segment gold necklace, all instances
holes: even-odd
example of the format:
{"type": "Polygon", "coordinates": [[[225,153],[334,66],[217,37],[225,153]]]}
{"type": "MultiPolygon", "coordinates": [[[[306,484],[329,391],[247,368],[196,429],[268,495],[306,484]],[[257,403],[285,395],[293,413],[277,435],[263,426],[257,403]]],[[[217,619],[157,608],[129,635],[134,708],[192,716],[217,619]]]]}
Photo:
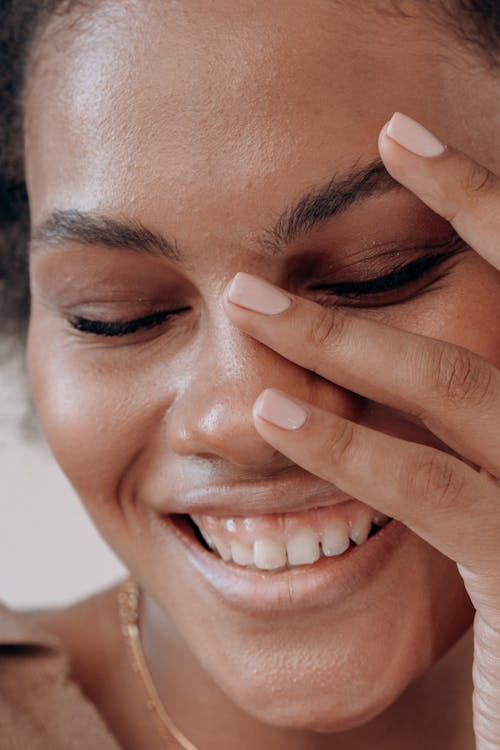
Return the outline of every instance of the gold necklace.
{"type": "Polygon", "coordinates": [[[199,750],[183,734],[175,725],[167,713],[158,694],[146,661],[141,642],[139,624],[140,590],[134,579],[129,575],[119,586],[118,600],[121,629],[129,648],[134,673],[138,675],[144,692],[147,708],[152,714],[159,732],[169,750],[199,750]]]}

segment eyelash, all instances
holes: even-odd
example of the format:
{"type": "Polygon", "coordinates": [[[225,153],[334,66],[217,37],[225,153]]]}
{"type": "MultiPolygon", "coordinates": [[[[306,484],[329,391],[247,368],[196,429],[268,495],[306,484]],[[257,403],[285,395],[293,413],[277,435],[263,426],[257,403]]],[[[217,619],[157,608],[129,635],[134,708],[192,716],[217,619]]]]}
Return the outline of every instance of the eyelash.
{"type": "Polygon", "coordinates": [[[329,295],[334,295],[342,298],[355,300],[372,295],[378,295],[403,288],[411,283],[419,280],[432,270],[457,253],[457,249],[452,249],[437,254],[424,256],[402,266],[391,273],[371,279],[354,282],[340,282],[332,284],[316,285],[311,288],[316,291],[322,291],[329,295]]]}
{"type": "Polygon", "coordinates": [[[92,320],[80,317],[70,320],[71,326],[80,332],[109,337],[129,335],[139,330],[151,328],[166,322],[170,319],[190,309],[189,306],[172,311],[162,311],[151,314],[147,316],[129,321],[108,322],[104,321],[92,320]]]}
{"type": "MultiPolygon", "coordinates": [[[[358,299],[400,289],[420,279],[432,270],[457,253],[457,249],[453,249],[433,255],[426,255],[402,266],[389,274],[367,280],[355,282],[340,282],[333,284],[316,285],[310,289],[323,292],[327,295],[333,295],[346,299],[358,299]]],[[[114,337],[130,335],[140,330],[149,329],[162,324],[175,317],[189,310],[189,306],[172,311],[159,311],[146,316],[128,321],[101,321],[78,317],[69,320],[71,327],[80,332],[105,337],[114,337]]]]}

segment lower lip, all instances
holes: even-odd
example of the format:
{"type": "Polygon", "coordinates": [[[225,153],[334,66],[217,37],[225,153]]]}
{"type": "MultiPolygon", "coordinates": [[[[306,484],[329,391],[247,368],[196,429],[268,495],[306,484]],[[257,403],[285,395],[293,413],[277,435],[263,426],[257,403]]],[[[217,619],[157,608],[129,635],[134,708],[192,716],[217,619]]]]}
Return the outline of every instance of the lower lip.
{"type": "Polygon", "coordinates": [[[276,572],[270,572],[242,567],[230,562],[225,562],[215,554],[204,549],[195,537],[189,521],[178,517],[175,522],[168,516],[161,516],[164,527],[181,542],[189,562],[214,592],[229,606],[250,615],[269,615],[338,604],[371,583],[373,579],[391,560],[402,539],[410,531],[402,524],[393,520],[360,546],[353,546],[340,557],[322,557],[314,564],[276,572]]]}

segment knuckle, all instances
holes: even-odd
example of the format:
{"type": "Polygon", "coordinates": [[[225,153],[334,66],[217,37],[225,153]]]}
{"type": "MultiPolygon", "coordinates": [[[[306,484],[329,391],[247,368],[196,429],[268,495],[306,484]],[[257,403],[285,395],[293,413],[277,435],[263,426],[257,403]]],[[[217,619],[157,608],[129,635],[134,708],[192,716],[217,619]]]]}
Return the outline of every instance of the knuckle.
{"type": "Polygon", "coordinates": [[[312,317],[306,336],[308,344],[314,349],[322,349],[333,342],[338,342],[341,338],[343,334],[345,326],[345,318],[341,313],[335,312],[327,308],[320,307],[312,317]]]}
{"type": "Polygon", "coordinates": [[[356,429],[355,425],[347,420],[343,420],[338,427],[330,432],[326,440],[325,451],[326,457],[330,464],[337,465],[346,463],[350,458],[354,450],[355,445],[356,429]]]}
{"type": "Polygon", "coordinates": [[[495,186],[496,179],[491,171],[484,166],[475,162],[471,162],[466,169],[463,179],[463,188],[465,192],[469,197],[474,198],[477,196],[482,196],[495,186]]]}
{"type": "Polygon", "coordinates": [[[408,474],[407,480],[409,496],[425,504],[426,508],[438,511],[446,511],[456,508],[464,491],[464,477],[463,472],[458,471],[456,463],[451,457],[444,453],[433,449],[425,449],[418,454],[412,470],[408,474]]]}
{"type": "Polygon", "coordinates": [[[492,393],[492,370],[481,358],[466,349],[452,345],[445,344],[441,349],[435,365],[434,382],[438,397],[443,398],[451,405],[460,405],[466,401],[473,406],[481,406],[490,400],[492,393]]]}

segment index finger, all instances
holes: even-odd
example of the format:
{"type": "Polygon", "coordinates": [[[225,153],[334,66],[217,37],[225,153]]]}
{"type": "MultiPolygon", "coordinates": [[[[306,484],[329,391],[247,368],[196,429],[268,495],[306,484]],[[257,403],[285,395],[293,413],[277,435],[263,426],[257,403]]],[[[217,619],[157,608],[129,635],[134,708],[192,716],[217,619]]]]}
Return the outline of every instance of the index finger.
{"type": "Polygon", "coordinates": [[[403,114],[396,112],[382,130],[379,137],[379,151],[387,171],[399,182],[415,194],[436,213],[449,221],[463,239],[492,265],[500,270],[500,178],[486,167],[456,149],[446,146],[420,124],[403,114]]]}
{"type": "Polygon", "coordinates": [[[373,320],[337,309],[327,308],[312,301],[284,291],[259,278],[243,273],[237,273],[226,292],[226,310],[230,318],[241,329],[292,362],[364,397],[414,416],[426,425],[432,432],[458,453],[497,475],[500,471],[500,434],[498,428],[500,409],[500,371],[482,357],[456,345],[398,329],[373,320]]]}

